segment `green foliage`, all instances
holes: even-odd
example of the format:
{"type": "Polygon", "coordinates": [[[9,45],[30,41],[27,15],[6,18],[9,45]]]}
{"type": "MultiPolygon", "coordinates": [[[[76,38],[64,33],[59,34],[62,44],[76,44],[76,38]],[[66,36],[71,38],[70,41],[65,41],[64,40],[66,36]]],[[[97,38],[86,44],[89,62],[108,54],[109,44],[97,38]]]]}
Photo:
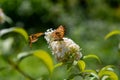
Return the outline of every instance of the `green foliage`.
{"type": "Polygon", "coordinates": [[[107,39],[114,35],[116,35],[120,34],[120,31],[119,30],[116,30],[112,31],[105,36],[105,39],[107,39]]]}
{"type": "Polygon", "coordinates": [[[84,70],[84,72],[83,73],[92,75],[91,79],[94,79],[92,80],[97,79],[99,80],[99,77],[96,71],[94,70],[84,70]]]}
{"type": "MultiPolygon", "coordinates": [[[[17,56],[16,62],[15,60],[14,62],[12,58],[11,60],[11,55],[12,57],[13,53],[11,53],[11,50],[15,51],[14,50],[12,47],[14,39],[12,38],[6,38],[8,39],[2,40],[0,41],[0,45],[1,49],[0,50],[1,54],[6,62],[8,63],[15,69],[22,74],[27,78],[31,80],[32,79],[34,79],[22,71],[19,67],[20,62],[26,58],[33,55],[34,56],[38,57],[39,59],[43,61],[43,63],[45,63],[47,67],[51,74],[53,70],[54,65],[53,67],[53,63],[52,59],[48,53],[43,50],[36,50],[34,51],[20,52],[17,56]]],[[[21,35],[22,35],[24,39],[21,40],[21,42],[23,41],[27,41],[28,43],[28,35],[24,29],[16,27],[15,29],[15,27],[13,28],[5,29],[1,30],[0,34],[1,32],[1,39],[2,37],[3,36],[9,33],[10,35],[12,31],[13,32],[20,34],[21,35]]],[[[2,71],[2,68],[1,69],[2,71]]]]}
{"type": "Polygon", "coordinates": [[[114,80],[119,80],[117,74],[112,71],[114,70],[110,67],[114,67],[111,65],[107,65],[109,66],[104,67],[99,71],[98,75],[101,80],[103,77],[106,77],[106,79],[109,78],[107,79],[114,80]]]}
{"type": "Polygon", "coordinates": [[[101,63],[101,61],[98,56],[91,54],[89,55],[87,55],[82,58],[84,59],[93,58],[97,60],[98,60],[99,63],[101,63]]]}
{"type": "Polygon", "coordinates": [[[109,71],[101,71],[101,73],[99,73],[100,79],[102,79],[104,75],[105,77],[106,75],[106,79],[114,80],[118,80],[118,79],[117,75],[113,72],[109,71]]]}
{"type": "MultiPolygon", "coordinates": [[[[21,52],[20,51],[18,55],[17,56],[16,61],[14,61],[11,57],[11,55],[14,55],[9,51],[14,50],[12,47],[14,39],[12,38],[8,38],[4,40],[0,40],[0,48],[1,46],[0,52],[2,53],[0,53],[3,57],[4,60],[16,70],[20,73],[26,78],[31,80],[35,79],[36,80],[34,77],[29,75],[23,71],[22,70],[19,65],[21,62],[22,61],[26,60],[24,59],[30,56],[34,56],[41,60],[46,66],[50,74],[48,77],[48,74],[47,76],[46,74],[47,78],[51,78],[55,76],[53,74],[55,70],[58,70],[55,68],[59,68],[59,67],[67,65],[68,66],[67,70],[67,75],[68,75],[70,76],[66,79],[73,79],[78,76],[79,76],[84,79],[94,80],[95,79],[100,80],[98,79],[103,80],[107,79],[114,80],[118,80],[118,77],[116,73],[114,72],[112,67],[114,67],[113,65],[109,65],[105,67],[104,67],[100,70],[98,72],[95,70],[90,69],[86,69],[87,64],[85,64],[87,63],[83,61],[86,59],[91,58],[95,59],[99,61],[100,64],[101,62],[98,56],[92,54],[91,56],[91,54],[89,55],[83,56],[83,60],[76,61],[75,60],[74,65],[71,63],[62,63],[62,62],[55,65],[54,64],[52,57],[45,51],[43,50],[36,50],[30,51],[32,50],[21,52]],[[79,72],[74,72],[74,70],[76,70],[79,72]],[[51,76],[52,74],[52,77],[49,76],[51,76]]],[[[14,28],[4,29],[1,31],[1,37],[9,33],[10,35],[10,32],[15,32],[19,34],[24,38],[26,38],[21,40],[25,40],[28,41],[28,35],[24,29],[20,28],[16,28],[18,27],[14,28]]],[[[1,67],[0,70],[3,70],[4,68],[5,67],[1,67]]],[[[45,77],[41,77],[43,76],[40,77],[45,79],[45,77]]]]}
{"type": "Polygon", "coordinates": [[[53,72],[53,68],[54,68],[52,59],[48,53],[42,50],[35,50],[37,51],[33,51],[33,55],[37,57],[43,61],[47,66],[51,74],[53,72]]]}
{"type": "Polygon", "coordinates": [[[85,69],[85,65],[86,66],[85,62],[81,60],[79,60],[78,63],[79,68],[82,73],[85,69]]]}
{"type": "Polygon", "coordinates": [[[63,80],[67,79],[74,80],[119,80],[120,76],[119,66],[120,60],[119,62],[120,57],[119,44],[119,37],[111,37],[120,34],[120,23],[119,25],[120,19],[120,0],[55,0],[0,0],[0,8],[2,8],[4,15],[3,19],[5,20],[4,23],[0,24],[0,80],[26,80],[24,79],[32,80],[63,80]],[[58,63],[49,55],[50,53],[44,40],[43,37],[39,38],[38,42],[34,43],[32,48],[29,48],[28,43],[28,34],[39,32],[43,32],[50,27],[54,28],[61,24],[65,26],[65,36],[71,37],[75,42],[79,44],[82,49],[83,56],[81,60],[77,61],[76,64],[65,64],[60,62],[58,63]],[[40,49],[40,53],[35,54],[35,51],[39,51],[40,49]],[[19,27],[11,27],[13,26],[21,26],[19,27]],[[98,62],[100,63],[96,63],[96,59],[98,62]],[[43,53],[45,55],[40,55],[43,53]],[[96,53],[92,54],[89,53],[96,53]]]}
{"type": "Polygon", "coordinates": [[[55,65],[54,64],[54,69],[63,65],[63,63],[61,62],[59,63],[55,65]]]}
{"type": "Polygon", "coordinates": [[[0,37],[2,37],[2,36],[11,32],[15,32],[20,34],[21,35],[28,41],[28,35],[26,31],[22,28],[18,27],[16,27],[18,28],[14,27],[9,29],[4,29],[0,31],[0,37]]]}

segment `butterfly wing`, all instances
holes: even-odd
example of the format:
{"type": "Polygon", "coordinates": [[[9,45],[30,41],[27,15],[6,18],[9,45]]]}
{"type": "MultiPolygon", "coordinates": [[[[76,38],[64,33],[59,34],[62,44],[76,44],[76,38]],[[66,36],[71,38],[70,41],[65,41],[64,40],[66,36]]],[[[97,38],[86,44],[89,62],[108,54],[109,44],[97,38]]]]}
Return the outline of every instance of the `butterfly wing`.
{"type": "Polygon", "coordinates": [[[38,40],[38,36],[39,37],[44,34],[40,32],[41,33],[31,34],[29,37],[29,41],[30,47],[32,47],[32,43],[36,42],[38,40]]]}
{"type": "Polygon", "coordinates": [[[65,30],[63,26],[61,24],[52,34],[53,37],[55,41],[58,41],[63,39],[65,30]]]}

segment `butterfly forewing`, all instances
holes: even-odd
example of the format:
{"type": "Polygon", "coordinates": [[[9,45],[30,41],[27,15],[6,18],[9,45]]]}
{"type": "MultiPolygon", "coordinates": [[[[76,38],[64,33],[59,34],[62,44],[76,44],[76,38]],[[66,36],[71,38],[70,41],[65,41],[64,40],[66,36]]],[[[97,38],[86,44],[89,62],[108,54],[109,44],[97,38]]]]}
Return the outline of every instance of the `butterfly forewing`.
{"type": "Polygon", "coordinates": [[[44,34],[40,32],[41,33],[31,34],[29,37],[29,41],[30,47],[32,47],[32,43],[36,42],[38,40],[38,36],[39,37],[44,34]]]}
{"type": "Polygon", "coordinates": [[[63,40],[65,30],[63,26],[62,25],[58,27],[52,34],[53,37],[55,41],[58,41],[63,40]]]}

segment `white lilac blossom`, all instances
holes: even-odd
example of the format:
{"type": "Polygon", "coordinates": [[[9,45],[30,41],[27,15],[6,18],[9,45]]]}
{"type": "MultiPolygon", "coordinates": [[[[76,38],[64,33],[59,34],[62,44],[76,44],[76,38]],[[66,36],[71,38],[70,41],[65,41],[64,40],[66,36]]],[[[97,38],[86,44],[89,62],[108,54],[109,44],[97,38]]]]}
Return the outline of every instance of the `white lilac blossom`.
{"type": "Polygon", "coordinates": [[[53,55],[55,55],[56,59],[59,61],[65,62],[70,61],[79,60],[82,56],[81,52],[79,51],[81,50],[79,46],[72,40],[68,38],[64,37],[63,36],[63,40],[60,40],[54,41],[54,37],[53,39],[52,33],[56,30],[48,29],[45,33],[45,38],[48,44],[49,44],[49,48],[51,49],[53,55]]]}

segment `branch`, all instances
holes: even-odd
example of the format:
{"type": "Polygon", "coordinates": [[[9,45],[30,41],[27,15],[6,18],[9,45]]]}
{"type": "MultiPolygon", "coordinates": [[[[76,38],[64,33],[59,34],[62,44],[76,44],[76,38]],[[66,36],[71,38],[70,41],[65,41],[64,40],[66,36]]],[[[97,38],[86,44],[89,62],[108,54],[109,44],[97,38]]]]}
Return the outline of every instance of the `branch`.
{"type": "Polygon", "coordinates": [[[20,73],[25,77],[30,80],[36,80],[21,70],[19,66],[9,59],[7,59],[7,62],[16,70],[20,73]]]}

